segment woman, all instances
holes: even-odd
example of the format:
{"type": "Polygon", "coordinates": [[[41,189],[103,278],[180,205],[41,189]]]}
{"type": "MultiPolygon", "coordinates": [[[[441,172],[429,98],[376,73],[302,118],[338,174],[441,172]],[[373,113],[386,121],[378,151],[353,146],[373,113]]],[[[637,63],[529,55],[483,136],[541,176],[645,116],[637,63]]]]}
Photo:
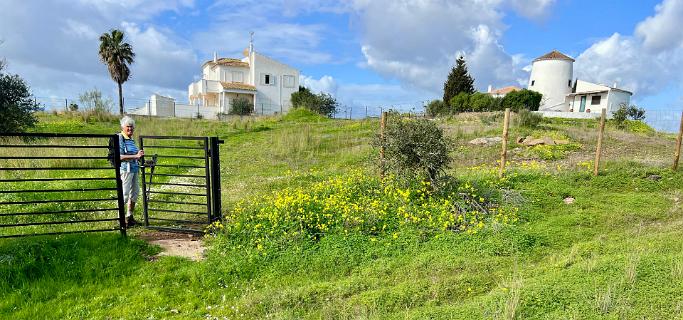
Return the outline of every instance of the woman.
{"type": "Polygon", "coordinates": [[[135,126],[135,121],[131,118],[126,116],[120,120],[121,132],[119,135],[121,168],[120,166],[120,170],[123,187],[123,191],[124,203],[127,203],[126,223],[128,228],[138,224],[133,215],[136,203],[139,193],[139,161],[144,155],[144,150],[138,149],[133,137],[135,126]]]}

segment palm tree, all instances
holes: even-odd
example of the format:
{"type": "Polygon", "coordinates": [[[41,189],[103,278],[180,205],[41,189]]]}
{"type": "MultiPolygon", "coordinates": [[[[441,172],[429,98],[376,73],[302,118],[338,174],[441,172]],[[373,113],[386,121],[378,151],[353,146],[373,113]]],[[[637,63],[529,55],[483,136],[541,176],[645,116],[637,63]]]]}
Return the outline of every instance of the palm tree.
{"type": "Polygon", "coordinates": [[[130,79],[130,70],[128,65],[133,64],[135,55],[130,44],[124,42],[124,35],[122,31],[114,29],[107,33],[103,33],[100,37],[99,57],[102,62],[107,65],[111,77],[118,85],[119,98],[120,114],[124,114],[122,90],[122,84],[130,79]]]}

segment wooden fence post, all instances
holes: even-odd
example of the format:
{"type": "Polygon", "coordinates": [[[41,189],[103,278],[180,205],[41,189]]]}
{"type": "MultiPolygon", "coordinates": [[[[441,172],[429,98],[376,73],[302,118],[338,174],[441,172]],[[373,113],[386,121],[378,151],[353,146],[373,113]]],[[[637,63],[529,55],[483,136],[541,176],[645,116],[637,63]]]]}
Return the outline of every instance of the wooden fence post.
{"type": "Polygon", "coordinates": [[[381,143],[380,154],[380,177],[383,181],[385,174],[385,132],[386,124],[387,112],[382,112],[380,122],[380,139],[381,143]]]}
{"type": "Polygon", "coordinates": [[[681,152],[681,145],[683,138],[683,113],[682,111],[681,116],[679,132],[677,137],[675,151],[673,169],[675,171],[677,170],[680,156],[681,152]]]}
{"type": "Polygon", "coordinates": [[[602,144],[603,140],[604,130],[606,118],[606,110],[604,107],[602,110],[599,129],[598,140],[596,151],[593,176],[598,176],[598,172],[601,155],[602,144]]]}
{"type": "Polygon", "coordinates": [[[500,159],[499,175],[498,173],[499,178],[502,178],[504,174],[507,157],[507,146],[508,136],[509,124],[510,112],[510,108],[506,108],[505,111],[503,131],[502,142],[501,161],[500,159]]]}

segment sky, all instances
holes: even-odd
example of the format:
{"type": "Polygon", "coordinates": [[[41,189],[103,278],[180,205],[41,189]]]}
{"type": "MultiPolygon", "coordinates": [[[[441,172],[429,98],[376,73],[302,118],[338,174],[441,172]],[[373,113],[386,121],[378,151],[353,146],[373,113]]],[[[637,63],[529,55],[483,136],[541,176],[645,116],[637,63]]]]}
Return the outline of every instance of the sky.
{"type": "Polygon", "coordinates": [[[683,0],[640,0],[636,1],[596,0],[476,0],[466,1],[414,0],[351,0],[347,1],[307,0],[177,0],[155,1],[129,0],[3,0],[0,15],[0,58],[6,59],[8,72],[18,74],[27,81],[35,95],[42,98],[75,99],[82,92],[96,88],[116,101],[117,89],[97,55],[100,34],[115,28],[122,30],[136,53],[131,79],[123,85],[127,104],[146,100],[154,93],[175,97],[179,103],[187,102],[187,85],[200,78],[200,66],[217,52],[220,57],[240,57],[249,43],[249,32],[254,32],[254,50],[301,70],[301,83],[315,91],[331,93],[344,107],[410,106],[441,97],[444,82],[457,57],[463,55],[478,90],[509,85],[526,86],[532,60],[554,49],[575,58],[574,77],[591,82],[613,84],[633,92],[632,102],[652,110],[680,110],[683,105],[683,32],[678,28],[683,17],[683,0]]]}

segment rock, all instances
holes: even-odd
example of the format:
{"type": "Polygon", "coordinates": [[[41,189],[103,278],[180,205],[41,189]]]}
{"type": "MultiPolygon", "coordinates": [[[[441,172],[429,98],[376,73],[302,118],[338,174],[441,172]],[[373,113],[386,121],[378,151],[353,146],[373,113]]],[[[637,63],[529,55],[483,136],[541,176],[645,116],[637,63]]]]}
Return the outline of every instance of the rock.
{"type": "MultiPolygon", "coordinates": [[[[526,146],[546,145],[550,145],[550,146],[554,145],[567,144],[570,142],[566,140],[554,140],[551,138],[547,136],[537,139],[532,138],[534,137],[529,136],[524,139],[522,144],[526,146]]],[[[518,140],[519,142],[519,137],[518,140]]]]}
{"type": "Polygon", "coordinates": [[[647,179],[655,181],[657,181],[661,179],[661,176],[654,174],[652,174],[647,176],[647,179]]]}
{"type": "Polygon", "coordinates": [[[485,145],[487,144],[487,140],[484,138],[477,138],[470,141],[469,140],[469,144],[474,145],[485,145]]]}
{"type": "Polygon", "coordinates": [[[569,205],[574,203],[575,199],[576,198],[570,197],[565,197],[567,198],[563,198],[565,199],[563,200],[565,204],[569,205]]]}
{"type": "Polygon", "coordinates": [[[528,138],[524,140],[523,145],[528,146],[532,146],[541,145],[545,143],[546,142],[542,139],[535,139],[531,138],[531,139],[528,138]]]}
{"type": "Polygon", "coordinates": [[[502,142],[502,138],[500,137],[485,137],[483,138],[477,138],[470,141],[469,140],[469,144],[476,145],[485,145],[494,144],[502,142]]]}

